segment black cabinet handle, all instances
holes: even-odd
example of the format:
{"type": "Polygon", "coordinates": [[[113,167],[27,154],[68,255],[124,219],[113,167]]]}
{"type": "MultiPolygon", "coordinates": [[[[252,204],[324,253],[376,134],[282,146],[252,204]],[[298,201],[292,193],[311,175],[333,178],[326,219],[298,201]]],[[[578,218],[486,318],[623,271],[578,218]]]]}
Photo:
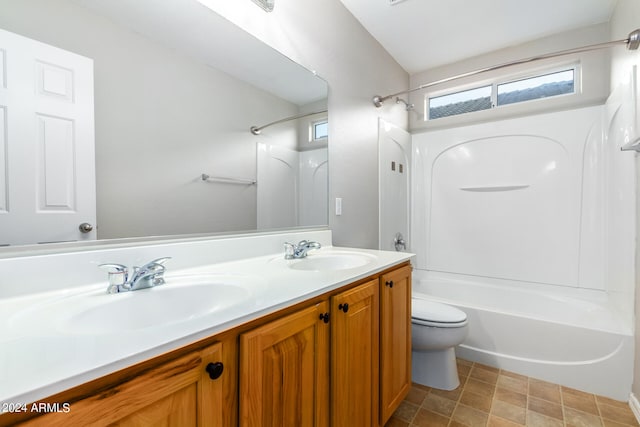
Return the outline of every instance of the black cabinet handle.
{"type": "Polygon", "coordinates": [[[209,376],[212,380],[218,379],[222,374],[224,369],[224,366],[222,362],[216,362],[214,363],[209,363],[206,367],[205,369],[209,376]]]}
{"type": "Polygon", "coordinates": [[[339,304],[338,309],[344,311],[342,312],[347,313],[349,308],[349,304],[347,303],[343,303],[345,304],[339,304]]]}
{"type": "Polygon", "coordinates": [[[386,281],[385,285],[391,287],[389,288],[393,288],[394,283],[391,279],[390,281],[386,281]]]}
{"type": "Polygon", "coordinates": [[[321,313],[319,316],[320,319],[323,320],[324,323],[328,323],[330,319],[330,317],[329,313],[321,313]]]}

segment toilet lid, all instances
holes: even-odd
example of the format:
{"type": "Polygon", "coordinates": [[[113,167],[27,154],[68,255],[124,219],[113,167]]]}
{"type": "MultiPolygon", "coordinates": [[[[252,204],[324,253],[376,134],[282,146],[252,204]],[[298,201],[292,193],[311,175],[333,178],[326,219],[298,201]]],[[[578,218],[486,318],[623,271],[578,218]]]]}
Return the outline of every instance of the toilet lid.
{"type": "Polygon", "coordinates": [[[461,323],[467,321],[467,315],[461,310],[452,306],[428,300],[416,298],[412,298],[412,318],[418,321],[449,324],[454,323],[461,323]]]}

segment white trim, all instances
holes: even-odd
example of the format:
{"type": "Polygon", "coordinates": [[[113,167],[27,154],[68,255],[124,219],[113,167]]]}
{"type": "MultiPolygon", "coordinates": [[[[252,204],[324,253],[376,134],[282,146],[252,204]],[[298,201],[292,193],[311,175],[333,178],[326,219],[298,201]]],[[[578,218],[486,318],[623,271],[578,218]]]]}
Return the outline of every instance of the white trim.
{"type": "Polygon", "coordinates": [[[629,405],[637,421],[640,423],[640,403],[637,398],[632,392],[630,395],[629,401],[629,405]]]}

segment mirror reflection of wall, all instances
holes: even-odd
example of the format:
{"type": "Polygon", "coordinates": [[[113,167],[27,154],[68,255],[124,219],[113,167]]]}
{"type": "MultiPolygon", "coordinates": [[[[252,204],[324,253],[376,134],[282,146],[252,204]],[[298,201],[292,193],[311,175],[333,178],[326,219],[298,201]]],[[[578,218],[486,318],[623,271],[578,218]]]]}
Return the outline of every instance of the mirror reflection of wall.
{"type": "MultiPolygon", "coordinates": [[[[258,143],[295,151],[301,157],[313,157],[305,151],[326,154],[326,141],[308,142],[311,117],[273,126],[258,136],[249,133],[250,125],[267,123],[307,111],[327,110],[327,83],[285,58],[195,1],[167,0],[160,3],[150,0],[104,2],[93,0],[13,0],[0,4],[0,28],[93,59],[95,127],[95,167],[97,222],[98,239],[255,230],[259,228],[258,205],[260,181],[255,185],[202,181],[202,174],[251,180],[257,180],[258,143]]],[[[299,159],[293,185],[296,215],[288,221],[265,223],[264,228],[327,225],[326,170],[311,174],[312,187],[299,159]],[[301,206],[309,207],[311,193],[316,204],[309,215],[301,206]],[[325,191],[308,190],[317,187],[325,191]]],[[[305,163],[322,162],[322,154],[305,163]]],[[[268,196],[261,202],[266,206],[272,205],[268,196]]]]}

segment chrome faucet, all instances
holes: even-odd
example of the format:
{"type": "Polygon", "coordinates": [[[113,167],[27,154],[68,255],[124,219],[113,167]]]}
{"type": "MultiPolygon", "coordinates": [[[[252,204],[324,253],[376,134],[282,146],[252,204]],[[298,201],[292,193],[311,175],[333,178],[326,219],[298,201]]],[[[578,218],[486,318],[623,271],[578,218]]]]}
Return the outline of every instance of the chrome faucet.
{"type": "Polygon", "coordinates": [[[321,244],[317,242],[312,241],[302,240],[297,245],[287,242],[284,244],[285,252],[285,259],[296,259],[303,258],[307,256],[307,252],[312,249],[321,249],[321,244]]]}
{"type": "Polygon", "coordinates": [[[163,276],[166,269],[163,263],[171,258],[169,257],[164,257],[153,260],[140,267],[133,267],[133,274],[129,278],[129,270],[125,265],[108,263],[99,265],[100,267],[113,269],[108,272],[109,284],[106,292],[110,294],[138,290],[160,285],[165,283],[163,276]]]}

